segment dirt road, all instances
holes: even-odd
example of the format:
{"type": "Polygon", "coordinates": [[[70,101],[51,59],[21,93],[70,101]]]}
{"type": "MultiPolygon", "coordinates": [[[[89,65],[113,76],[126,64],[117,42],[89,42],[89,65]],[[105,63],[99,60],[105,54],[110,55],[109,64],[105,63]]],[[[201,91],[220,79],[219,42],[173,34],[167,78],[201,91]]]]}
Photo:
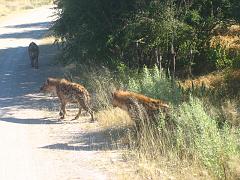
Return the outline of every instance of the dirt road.
{"type": "Polygon", "coordinates": [[[44,7],[29,11],[13,16],[11,16],[0,22],[0,124],[0,180],[35,180],[96,179],[114,179],[113,175],[109,178],[109,167],[119,156],[108,143],[98,132],[96,123],[89,123],[89,117],[84,116],[76,121],[70,121],[72,112],[65,121],[58,121],[58,103],[56,98],[43,96],[43,94],[37,93],[42,82],[49,76],[62,76],[61,68],[55,65],[53,59],[55,51],[53,46],[41,44],[43,35],[46,34],[49,27],[49,23],[53,20],[52,11],[49,7],[44,7]],[[26,48],[31,41],[35,41],[40,47],[39,70],[31,69],[26,48]]]}

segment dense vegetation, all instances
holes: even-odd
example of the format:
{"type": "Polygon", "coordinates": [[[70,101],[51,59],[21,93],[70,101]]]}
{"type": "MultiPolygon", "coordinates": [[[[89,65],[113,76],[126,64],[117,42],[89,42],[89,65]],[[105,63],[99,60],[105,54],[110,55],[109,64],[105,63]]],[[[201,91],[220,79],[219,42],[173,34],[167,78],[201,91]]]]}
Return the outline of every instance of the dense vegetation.
{"type": "Polygon", "coordinates": [[[226,50],[220,45],[213,47],[210,46],[210,39],[225,27],[233,23],[239,22],[240,12],[240,2],[237,0],[206,0],[202,1],[196,0],[187,1],[179,0],[165,0],[161,1],[145,0],[124,0],[120,1],[112,0],[97,1],[77,0],[56,0],[57,7],[59,18],[55,23],[54,28],[56,36],[63,40],[64,46],[64,61],[67,63],[74,61],[79,63],[90,62],[99,62],[112,68],[122,64],[132,68],[140,68],[144,66],[151,67],[156,63],[161,68],[170,69],[172,73],[185,74],[190,75],[204,71],[234,66],[240,66],[239,53],[226,50]]]}
{"type": "MultiPolygon", "coordinates": [[[[212,39],[233,24],[237,24],[240,20],[240,0],[194,0],[190,1],[178,0],[124,0],[120,1],[112,0],[99,1],[75,0],[55,0],[58,19],[54,24],[53,29],[55,34],[62,46],[61,60],[66,64],[75,62],[76,68],[73,73],[74,77],[80,77],[80,81],[94,94],[94,105],[99,113],[103,111],[108,112],[102,117],[112,122],[121,115],[115,115],[111,103],[111,92],[117,88],[126,89],[144,94],[154,98],[159,98],[169,102],[171,109],[168,114],[160,114],[156,118],[158,123],[152,126],[150,120],[143,119],[141,132],[130,133],[129,138],[130,149],[137,152],[135,159],[140,158],[144,159],[144,163],[156,163],[156,167],[160,167],[164,158],[171,163],[163,165],[181,170],[181,165],[185,163],[189,171],[192,165],[196,165],[200,169],[207,169],[208,175],[206,179],[210,177],[224,179],[235,178],[239,176],[235,169],[240,163],[239,136],[240,117],[239,108],[239,102],[236,98],[228,99],[223,89],[232,89],[232,87],[225,87],[221,85],[217,91],[208,90],[205,86],[199,87],[192,86],[188,89],[184,89],[169,75],[188,76],[220,69],[240,67],[240,58],[239,49],[227,48],[219,42],[211,43],[212,39]],[[232,159],[239,163],[235,166],[232,159]]],[[[148,175],[149,169],[145,171],[144,177],[158,177],[158,168],[154,168],[153,174],[148,175]]],[[[236,85],[239,80],[239,75],[233,82],[231,78],[225,78],[228,82],[236,85]]]]}
{"type": "MultiPolygon", "coordinates": [[[[201,178],[206,179],[213,177],[219,179],[234,179],[240,175],[236,168],[240,165],[240,154],[239,143],[240,133],[239,129],[240,123],[239,102],[236,100],[231,100],[224,98],[219,99],[213,94],[207,90],[194,88],[185,91],[156,67],[151,69],[144,67],[141,72],[137,71],[125,70],[117,73],[110,71],[104,67],[84,66],[80,65],[75,68],[74,77],[80,77],[81,83],[85,85],[90,91],[95,92],[94,98],[95,106],[98,111],[96,115],[99,122],[108,129],[119,130],[125,129],[124,137],[128,139],[130,154],[129,159],[140,163],[137,166],[138,172],[143,178],[150,177],[155,180],[161,178],[161,169],[165,170],[167,174],[175,176],[181,179],[194,178],[192,174],[196,176],[201,176],[203,170],[208,172],[201,178]],[[161,113],[156,117],[157,125],[152,125],[153,119],[144,116],[144,109],[137,109],[135,113],[139,119],[133,119],[139,123],[141,130],[136,132],[134,126],[127,119],[125,115],[112,108],[111,103],[111,92],[117,88],[126,89],[144,94],[151,97],[162,99],[170,103],[171,108],[167,115],[161,113]],[[181,173],[185,168],[189,172],[181,173]],[[129,129],[129,125],[133,127],[133,129],[129,129]],[[210,98],[215,97],[213,102],[210,98]],[[179,172],[182,177],[178,177],[179,172]],[[146,166],[141,165],[146,164],[146,166]]],[[[111,136],[115,134],[110,133],[111,136]]]]}

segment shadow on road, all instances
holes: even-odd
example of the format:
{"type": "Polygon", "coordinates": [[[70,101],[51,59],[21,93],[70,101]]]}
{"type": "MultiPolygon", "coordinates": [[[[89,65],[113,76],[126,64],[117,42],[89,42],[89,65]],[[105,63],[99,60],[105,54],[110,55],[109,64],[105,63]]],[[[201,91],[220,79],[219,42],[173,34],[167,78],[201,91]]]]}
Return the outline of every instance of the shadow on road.
{"type": "Polygon", "coordinates": [[[56,77],[61,76],[59,72],[60,72],[59,67],[56,65],[50,68],[55,62],[49,60],[54,58],[57,51],[57,47],[48,43],[47,45],[40,45],[39,68],[37,70],[30,67],[30,61],[28,57],[27,47],[20,47],[4,49],[0,49],[0,99],[0,107],[3,108],[14,106],[19,106],[27,108],[29,107],[38,109],[50,105],[52,100],[48,100],[43,98],[44,95],[39,96],[38,92],[39,92],[40,87],[47,78],[49,76],[56,77]],[[20,56],[15,52],[25,52],[25,55],[20,56]],[[7,68],[6,69],[5,64],[9,66],[13,66],[15,67],[7,68]],[[9,57],[8,59],[4,59],[3,57],[9,57]],[[41,51],[45,53],[41,55],[41,51]],[[10,63],[3,61],[11,61],[10,63]]]}
{"type": "Polygon", "coordinates": [[[27,31],[16,33],[10,33],[2,34],[0,35],[0,39],[7,39],[11,38],[18,39],[31,39],[34,35],[34,39],[41,39],[44,34],[48,31],[47,29],[44,29],[40,30],[33,30],[27,31]]]}
{"type": "Polygon", "coordinates": [[[56,45],[49,44],[39,45],[40,54],[39,59],[39,69],[33,69],[30,65],[30,60],[28,54],[28,45],[32,40],[36,41],[42,38],[47,32],[51,24],[50,20],[42,20],[42,21],[31,23],[19,24],[19,22],[13,22],[15,25],[6,25],[0,28],[0,69],[0,116],[3,116],[2,120],[5,120],[9,122],[19,122],[34,124],[34,120],[5,119],[4,115],[5,115],[15,108],[24,109],[42,109],[55,110],[59,107],[57,100],[52,98],[46,98],[46,96],[38,93],[41,86],[48,76],[59,77],[61,72],[60,67],[56,65],[53,59],[58,52],[58,49],[56,45]]]}
{"type": "Polygon", "coordinates": [[[20,124],[62,124],[62,122],[61,121],[53,120],[49,120],[49,118],[35,119],[25,119],[9,118],[0,118],[0,121],[15,123],[20,124]]]}
{"type": "Polygon", "coordinates": [[[38,23],[23,24],[14,25],[8,26],[3,26],[6,28],[43,28],[50,27],[50,23],[48,22],[36,22],[38,23]]]}
{"type": "Polygon", "coordinates": [[[128,130],[128,128],[117,128],[113,129],[108,129],[101,131],[92,132],[80,134],[72,138],[75,140],[64,143],[58,143],[45,146],[39,148],[41,148],[57,150],[80,151],[99,151],[114,150],[118,150],[116,149],[127,147],[128,145],[121,143],[120,142],[120,141],[124,136],[128,130]]]}
{"type": "MultiPolygon", "coordinates": [[[[42,38],[44,34],[46,34],[48,30],[51,26],[51,23],[48,21],[44,21],[46,22],[41,22],[25,24],[20,24],[4,26],[3,28],[4,28],[0,35],[0,40],[3,39],[9,39],[9,38],[25,40],[23,39],[40,39],[42,38]],[[13,29],[13,32],[10,30],[13,29]]],[[[23,44],[18,44],[21,45],[23,44]]]]}

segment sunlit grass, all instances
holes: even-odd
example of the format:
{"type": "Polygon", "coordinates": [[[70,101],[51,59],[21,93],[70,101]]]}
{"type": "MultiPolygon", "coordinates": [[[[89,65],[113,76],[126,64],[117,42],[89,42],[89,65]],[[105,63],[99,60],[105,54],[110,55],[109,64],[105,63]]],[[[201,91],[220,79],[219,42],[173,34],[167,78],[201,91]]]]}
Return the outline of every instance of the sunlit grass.
{"type": "Polygon", "coordinates": [[[119,143],[127,144],[128,150],[125,154],[126,160],[136,162],[132,168],[137,169],[137,173],[140,177],[152,179],[178,177],[182,179],[192,178],[213,179],[229,179],[239,176],[238,167],[240,159],[239,142],[239,104],[236,102],[213,98],[217,102],[213,103],[208,103],[212,101],[205,96],[194,96],[194,93],[184,94],[175,81],[170,79],[165,76],[164,72],[160,72],[156,67],[152,69],[144,68],[141,73],[128,73],[112,72],[105,68],[100,68],[83,66],[77,69],[74,76],[79,78],[79,81],[85,85],[93,95],[93,104],[95,104],[97,118],[102,127],[108,129],[125,129],[124,136],[121,134],[119,143]],[[135,119],[130,119],[127,113],[119,109],[114,109],[111,104],[111,92],[118,88],[125,89],[141,93],[150,97],[162,99],[170,103],[171,108],[167,115],[161,114],[157,119],[158,123],[154,127],[151,123],[151,119],[143,119],[139,116],[141,124],[141,128],[138,132],[134,126],[135,119]]]}
{"type": "Polygon", "coordinates": [[[43,5],[51,4],[52,2],[52,0],[0,0],[0,17],[3,16],[5,16],[9,14],[20,10],[27,9],[33,9],[31,8],[37,7],[43,5]]]}
{"type": "Polygon", "coordinates": [[[99,112],[96,114],[97,118],[97,119],[104,128],[115,128],[131,126],[133,125],[133,122],[126,111],[124,111],[118,108],[108,108],[110,109],[103,110],[99,112]]]}

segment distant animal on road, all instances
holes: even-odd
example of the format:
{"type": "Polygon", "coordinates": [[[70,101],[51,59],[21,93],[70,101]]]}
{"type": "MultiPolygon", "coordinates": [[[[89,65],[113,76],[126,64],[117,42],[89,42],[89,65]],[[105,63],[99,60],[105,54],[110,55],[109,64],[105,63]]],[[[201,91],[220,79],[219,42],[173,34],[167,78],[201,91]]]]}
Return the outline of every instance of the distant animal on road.
{"type": "Polygon", "coordinates": [[[66,110],[65,110],[67,102],[68,103],[76,103],[79,105],[79,109],[78,113],[74,119],[78,119],[81,113],[81,108],[85,109],[91,116],[91,122],[95,121],[94,120],[93,116],[93,112],[90,107],[90,97],[89,93],[86,88],[81,85],[77,83],[71,82],[65,79],[49,78],[48,78],[40,89],[40,92],[48,92],[53,93],[58,96],[59,99],[61,104],[60,108],[60,112],[59,114],[61,119],[64,119],[66,114],[66,110]]]}
{"type": "Polygon", "coordinates": [[[38,62],[39,52],[39,48],[37,44],[33,42],[32,41],[29,45],[28,49],[29,57],[31,62],[31,66],[35,68],[36,69],[38,69],[38,62]]]}

